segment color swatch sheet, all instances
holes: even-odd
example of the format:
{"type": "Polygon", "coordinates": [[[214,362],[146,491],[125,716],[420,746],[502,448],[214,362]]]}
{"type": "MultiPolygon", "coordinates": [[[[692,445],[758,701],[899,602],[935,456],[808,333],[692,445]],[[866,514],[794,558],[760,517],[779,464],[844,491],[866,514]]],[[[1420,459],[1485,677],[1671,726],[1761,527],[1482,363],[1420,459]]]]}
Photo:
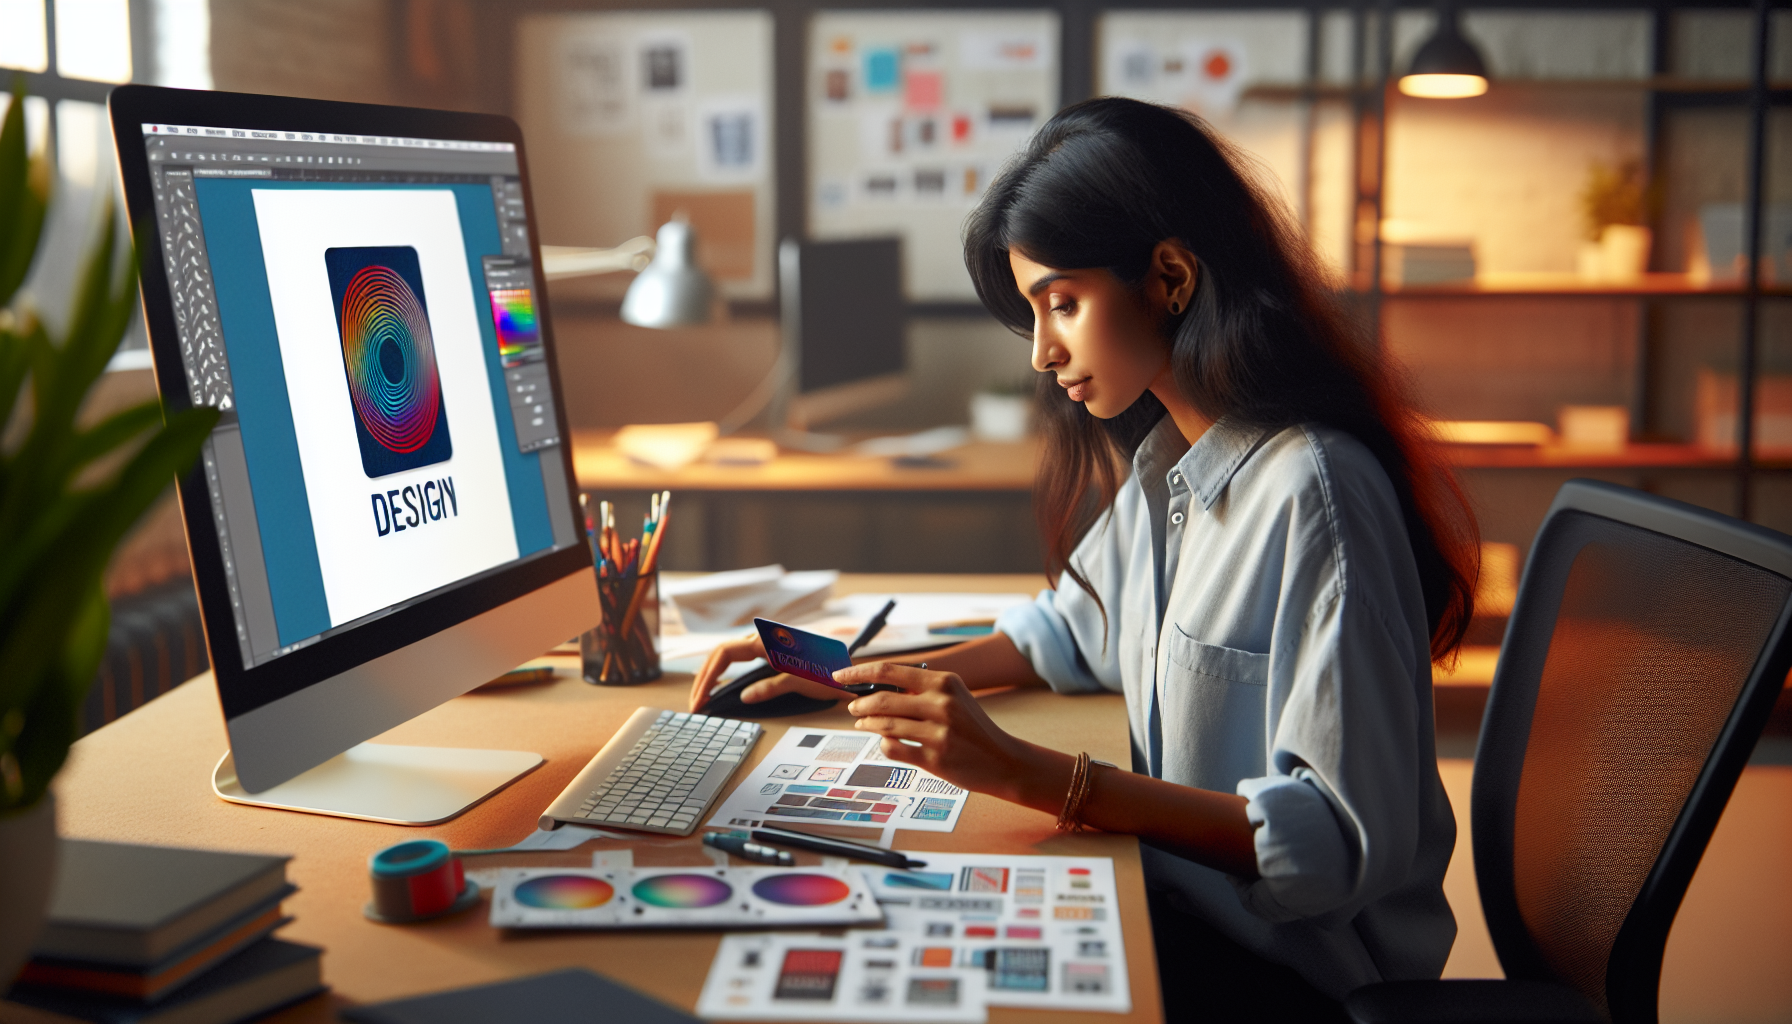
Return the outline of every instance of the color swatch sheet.
{"type": "Polygon", "coordinates": [[[943,832],[954,830],[967,796],[965,791],[923,770],[883,758],[877,735],[855,731],[792,728],[718,807],[708,824],[713,827],[746,828],[812,823],[840,824],[883,829],[886,847],[896,828],[943,832]]]}
{"type": "Polygon", "coordinates": [[[925,853],[926,869],[907,871],[866,867],[864,872],[887,916],[886,930],[912,942],[917,963],[949,965],[966,974],[985,977],[989,1005],[1129,1012],[1130,995],[1112,859],[925,853]]]}
{"type": "Polygon", "coordinates": [[[489,923],[500,928],[730,928],[776,926],[818,927],[877,924],[883,915],[862,874],[852,867],[756,868],[658,868],[608,867],[598,860],[592,869],[545,868],[500,870],[496,878],[489,923]]]}
{"type": "Polygon", "coordinates": [[[977,972],[921,963],[915,941],[907,935],[886,931],[855,931],[839,936],[792,933],[739,934],[724,936],[695,1010],[703,1019],[855,1022],[982,1022],[987,1019],[983,977],[977,972]]]}

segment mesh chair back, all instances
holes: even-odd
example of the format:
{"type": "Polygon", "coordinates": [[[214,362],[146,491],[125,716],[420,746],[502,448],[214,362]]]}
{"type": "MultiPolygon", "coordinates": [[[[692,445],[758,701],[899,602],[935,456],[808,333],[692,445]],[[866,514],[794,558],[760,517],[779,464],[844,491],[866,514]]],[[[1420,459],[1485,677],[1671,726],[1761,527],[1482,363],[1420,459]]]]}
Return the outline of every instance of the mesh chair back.
{"type": "Polygon", "coordinates": [[[1477,874],[1490,929],[1508,977],[1560,981],[1576,988],[1618,1020],[1654,1020],[1662,948],[1685,887],[1770,710],[1792,654],[1792,539],[1675,502],[1608,485],[1576,480],[1564,488],[1535,542],[1507,634],[1483,726],[1472,805],[1477,874]]]}

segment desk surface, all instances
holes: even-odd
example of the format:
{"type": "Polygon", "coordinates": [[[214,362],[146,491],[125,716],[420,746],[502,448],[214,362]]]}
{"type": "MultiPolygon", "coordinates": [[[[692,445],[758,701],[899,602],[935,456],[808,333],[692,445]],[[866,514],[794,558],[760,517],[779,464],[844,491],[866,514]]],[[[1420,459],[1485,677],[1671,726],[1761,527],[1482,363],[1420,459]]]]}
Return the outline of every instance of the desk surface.
{"type": "MultiPolygon", "coordinates": [[[[208,673],[78,742],[57,784],[61,832],[67,836],[292,854],[289,875],[301,889],[285,904],[296,919],[281,935],[325,947],[323,974],[335,993],[288,1010],[280,1020],[326,1020],[334,1003],[376,1001],[570,966],[587,966],[686,1009],[694,1007],[720,937],[716,932],[505,934],[488,926],[484,907],[440,921],[404,927],[373,925],[360,912],[369,895],[365,861],[373,851],[402,839],[430,836],[462,849],[514,844],[532,831],[537,815],[639,704],[681,709],[690,678],[679,674],[636,688],[598,688],[573,679],[457,698],[381,737],[382,742],[525,749],[543,754],[546,764],[451,823],[418,829],[231,805],[210,794],[208,777],[227,744],[216,696],[208,673]]],[[[1051,1013],[991,1008],[991,1022],[1043,1019],[1070,1021],[1162,1020],[1137,841],[1122,835],[1057,835],[1052,817],[974,793],[954,833],[898,832],[895,845],[903,849],[1109,856],[1115,861],[1134,1009],[1131,1015],[1051,1013]]],[[[990,691],[983,701],[1002,727],[1032,741],[1124,764],[1129,756],[1124,704],[1118,695],[1062,697],[1043,691],[990,691]]],[[[708,864],[695,838],[597,841],[570,853],[481,857],[477,866],[588,864],[593,849],[633,845],[640,865],[708,864]]],[[[1038,577],[845,577],[841,590],[1035,590],[1038,577]]],[[[755,764],[790,725],[843,727],[850,717],[840,710],[770,722],[754,753],[755,764]]]]}
{"type": "Polygon", "coordinates": [[[722,465],[700,462],[669,472],[630,461],[611,444],[611,432],[574,431],[573,458],[579,485],[586,490],[815,491],[1031,491],[1039,442],[973,442],[941,454],[942,467],[898,468],[891,458],[781,451],[772,461],[759,465],[722,465]]]}

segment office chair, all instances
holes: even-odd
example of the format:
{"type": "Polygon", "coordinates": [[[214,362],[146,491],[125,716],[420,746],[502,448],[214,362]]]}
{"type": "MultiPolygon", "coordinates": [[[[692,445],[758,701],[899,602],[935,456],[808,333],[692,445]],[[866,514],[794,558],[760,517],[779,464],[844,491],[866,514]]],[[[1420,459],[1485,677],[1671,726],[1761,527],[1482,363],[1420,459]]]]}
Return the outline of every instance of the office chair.
{"type": "Polygon", "coordinates": [[[1475,871],[1486,921],[1507,979],[1395,982],[1365,986],[1347,995],[1346,1010],[1357,1024],[1430,1021],[1656,1021],[1660,970],[1670,926],[1713,830],[1792,667],[1792,538],[1689,505],[1600,482],[1574,479],[1560,490],[1533,544],[1502,648],[1478,740],[1471,803],[1475,871]]]}

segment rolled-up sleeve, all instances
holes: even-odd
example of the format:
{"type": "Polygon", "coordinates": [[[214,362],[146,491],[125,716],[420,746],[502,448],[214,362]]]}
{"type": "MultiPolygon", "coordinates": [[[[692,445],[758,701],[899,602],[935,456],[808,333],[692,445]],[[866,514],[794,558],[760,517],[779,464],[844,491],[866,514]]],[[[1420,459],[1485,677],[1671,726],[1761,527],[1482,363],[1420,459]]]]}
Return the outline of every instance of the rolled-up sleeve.
{"type": "Polygon", "coordinates": [[[1108,687],[1092,672],[1077,646],[1071,626],[1057,607],[1058,592],[1049,589],[1040,592],[1033,603],[1010,608],[998,618],[995,629],[1009,638],[1042,678],[1046,680],[1053,690],[1062,693],[1094,692],[1119,686],[1108,687]]]}
{"type": "Polygon", "coordinates": [[[1066,573],[1055,590],[1043,590],[1032,604],[1011,608],[998,618],[995,629],[1009,638],[1041,677],[1058,693],[1079,693],[1103,691],[1123,692],[1121,638],[1122,587],[1129,574],[1140,575],[1128,563],[1140,557],[1133,544],[1132,518],[1137,514],[1140,498],[1138,486],[1129,482],[1118,497],[1112,513],[1099,519],[1079,543],[1070,559],[1101,598],[1099,602],[1066,573]]]}
{"type": "Polygon", "coordinates": [[[1241,897],[1252,912],[1272,922],[1286,922],[1330,912],[1350,900],[1353,883],[1352,856],[1341,824],[1319,778],[1305,767],[1290,775],[1241,780],[1236,792],[1247,799],[1246,813],[1252,825],[1260,879],[1240,885],[1241,897]]]}

